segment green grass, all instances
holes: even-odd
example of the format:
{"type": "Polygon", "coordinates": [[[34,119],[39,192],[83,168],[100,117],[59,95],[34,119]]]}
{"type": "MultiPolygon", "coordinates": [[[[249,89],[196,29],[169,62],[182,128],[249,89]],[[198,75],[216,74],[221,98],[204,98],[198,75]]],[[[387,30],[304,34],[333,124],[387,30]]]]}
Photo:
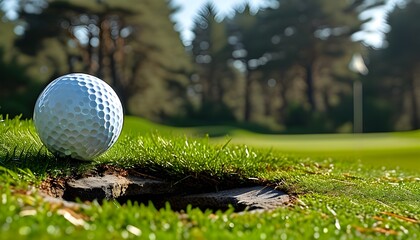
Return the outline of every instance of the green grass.
{"type": "Polygon", "coordinates": [[[363,239],[382,238],[416,239],[420,237],[420,132],[356,135],[303,135],[293,136],[261,135],[230,127],[198,127],[182,129],[159,125],[141,119],[127,117],[122,135],[115,146],[92,162],[77,162],[69,160],[57,159],[44,148],[36,135],[31,121],[6,119],[0,121],[0,234],[3,239],[16,238],[79,238],[108,239],[129,238],[160,239],[238,239],[296,239],[309,238],[334,239],[359,238],[363,239]],[[96,168],[105,164],[128,168],[136,168],[163,179],[202,184],[211,190],[249,181],[275,186],[292,194],[296,199],[294,205],[269,212],[249,213],[236,213],[232,210],[215,212],[189,208],[182,212],[174,212],[170,208],[156,209],[151,204],[145,205],[130,202],[124,205],[111,201],[89,204],[84,208],[70,208],[47,202],[41,197],[37,188],[45,178],[76,174],[96,168]],[[202,138],[205,133],[216,137],[227,133],[230,137],[202,138]]]}
{"type": "Polygon", "coordinates": [[[158,131],[162,135],[182,135],[202,137],[207,135],[211,137],[210,142],[221,144],[229,140],[231,144],[252,146],[254,148],[262,149],[300,157],[335,158],[346,159],[352,161],[362,161],[364,165],[388,168],[401,168],[406,170],[415,169],[420,169],[420,130],[408,132],[386,133],[352,134],[318,134],[296,135],[273,135],[253,133],[245,130],[227,126],[209,126],[186,128],[174,128],[153,123],[146,120],[133,117],[126,117],[126,128],[141,134],[149,133],[154,130],[158,131]]]}

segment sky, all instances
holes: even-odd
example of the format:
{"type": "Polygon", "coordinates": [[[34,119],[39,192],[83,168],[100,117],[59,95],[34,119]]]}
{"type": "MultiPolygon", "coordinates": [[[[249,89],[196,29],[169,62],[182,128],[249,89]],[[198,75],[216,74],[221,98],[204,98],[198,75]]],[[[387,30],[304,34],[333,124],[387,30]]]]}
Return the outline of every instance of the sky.
{"type": "MultiPolygon", "coordinates": [[[[172,0],[171,3],[172,5],[180,7],[180,9],[177,13],[173,15],[173,19],[176,24],[175,29],[180,32],[181,38],[185,45],[189,45],[194,36],[191,30],[193,26],[193,21],[200,9],[204,4],[208,2],[212,2],[215,6],[219,13],[218,17],[222,18],[228,16],[232,16],[234,11],[233,10],[235,7],[240,6],[246,2],[246,0],[172,0]]],[[[259,8],[268,6],[267,1],[259,0],[248,0],[251,7],[251,11],[257,12],[259,8]]]]}
{"type": "MultiPolygon", "coordinates": [[[[172,5],[180,7],[180,10],[172,16],[176,24],[175,29],[180,32],[181,38],[185,45],[189,45],[194,36],[191,30],[193,26],[193,21],[201,6],[208,2],[212,2],[220,13],[218,17],[222,18],[233,14],[233,8],[246,2],[246,0],[172,0],[172,5]]],[[[354,40],[362,40],[367,45],[377,48],[382,47],[384,43],[383,40],[384,32],[389,31],[389,27],[385,23],[386,12],[390,10],[396,4],[402,4],[402,0],[388,0],[385,7],[378,8],[365,13],[360,16],[362,18],[372,17],[373,18],[369,23],[364,26],[365,31],[361,33],[358,33],[353,36],[354,40]]],[[[253,11],[257,12],[259,8],[267,6],[267,1],[259,0],[248,0],[253,11]]]]}

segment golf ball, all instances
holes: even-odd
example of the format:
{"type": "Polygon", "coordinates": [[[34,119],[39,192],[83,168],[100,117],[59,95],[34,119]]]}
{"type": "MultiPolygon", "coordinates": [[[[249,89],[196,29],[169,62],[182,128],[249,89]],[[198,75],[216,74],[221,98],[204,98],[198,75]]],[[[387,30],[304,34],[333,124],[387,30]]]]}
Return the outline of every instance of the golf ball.
{"type": "Polygon", "coordinates": [[[79,73],[75,73],[62,76],[49,83],[38,98],[35,105],[33,119],[36,129],[41,140],[48,149],[54,154],[61,157],[70,157],[82,160],[90,160],[108,150],[116,141],[121,131],[123,123],[123,111],[121,103],[117,95],[112,88],[103,81],[91,75],[79,73]]]}

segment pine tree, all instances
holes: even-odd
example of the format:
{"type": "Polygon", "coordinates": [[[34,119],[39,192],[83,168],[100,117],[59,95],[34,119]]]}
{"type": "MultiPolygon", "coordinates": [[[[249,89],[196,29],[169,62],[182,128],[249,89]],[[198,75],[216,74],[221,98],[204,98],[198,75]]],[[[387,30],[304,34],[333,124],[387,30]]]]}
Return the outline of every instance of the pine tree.
{"type": "Polygon", "coordinates": [[[420,77],[420,55],[418,54],[420,50],[420,27],[417,21],[420,11],[420,1],[416,0],[412,0],[407,2],[402,6],[396,6],[388,15],[387,22],[390,27],[390,31],[385,34],[386,47],[372,53],[371,63],[370,66],[373,70],[371,77],[376,85],[376,89],[382,99],[388,102],[393,108],[394,127],[398,130],[403,130],[416,129],[420,128],[420,97],[419,93],[420,77]]]}
{"type": "MultiPolygon", "coordinates": [[[[363,3],[363,1],[354,2],[350,5],[344,1],[309,0],[289,1],[279,1],[279,7],[276,9],[268,10],[264,16],[265,28],[268,34],[265,35],[270,41],[276,51],[287,57],[288,60],[301,67],[305,76],[306,90],[306,99],[309,109],[314,110],[320,110],[320,102],[317,97],[321,89],[322,83],[319,82],[321,69],[327,70],[331,63],[346,57],[346,61],[340,61],[342,66],[347,66],[350,56],[349,51],[357,49],[360,45],[351,41],[351,35],[360,29],[362,22],[357,18],[360,13],[358,9],[363,3]]],[[[324,103],[324,107],[328,107],[328,103],[324,103]]],[[[329,75],[333,75],[332,71],[329,75]]]]}
{"type": "Polygon", "coordinates": [[[42,11],[33,13],[21,12],[21,19],[25,21],[27,26],[24,36],[16,41],[16,45],[25,53],[39,59],[43,59],[49,69],[50,80],[67,72],[81,71],[98,76],[113,86],[122,100],[127,113],[148,117],[157,120],[169,116],[182,115],[183,109],[186,102],[185,92],[187,83],[186,72],[190,72],[190,64],[178,35],[173,28],[173,24],[168,17],[173,13],[165,1],[146,0],[138,2],[133,0],[121,1],[114,0],[98,1],[71,0],[49,2],[42,11]]]}
{"type": "Polygon", "coordinates": [[[233,120],[232,112],[228,108],[224,100],[227,89],[226,85],[228,81],[232,81],[234,75],[234,71],[231,67],[228,62],[231,52],[228,42],[228,32],[226,20],[220,21],[216,20],[216,11],[214,6],[210,3],[204,5],[198,14],[195,20],[195,25],[193,29],[195,36],[192,42],[191,50],[192,56],[196,66],[196,81],[195,86],[199,88],[198,93],[201,97],[199,109],[200,118],[212,118],[213,121],[217,119],[233,120]]]}
{"type": "Polygon", "coordinates": [[[264,46],[259,37],[259,29],[257,25],[257,19],[255,15],[251,14],[250,6],[247,4],[238,8],[236,11],[235,17],[229,22],[229,35],[230,43],[232,46],[232,55],[233,61],[240,62],[239,69],[244,74],[244,105],[243,120],[248,123],[251,119],[252,107],[252,97],[253,93],[252,89],[253,81],[253,74],[260,67],[259,58],[264,54],[264,46]]]}

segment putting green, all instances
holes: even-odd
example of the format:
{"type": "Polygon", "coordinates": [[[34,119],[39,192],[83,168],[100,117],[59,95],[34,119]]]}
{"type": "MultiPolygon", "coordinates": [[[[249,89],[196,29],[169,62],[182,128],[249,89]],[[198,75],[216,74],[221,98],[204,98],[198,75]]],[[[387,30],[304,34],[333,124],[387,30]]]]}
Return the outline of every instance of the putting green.
{"type": "Polygon", "coordinates": [[[341,134],[307,134],[291,135],[269,134],[261,134],[255,133],[229,126],[209,126],[182,128],[165,126],[142,119],[134,117],[126,117],[125,122],[127,129],[135,129],[139,132],[144,132],[157,131],[161,134],[168,134],[194,136],[202,137],[206,134],[219,137],[210,137],[210,142],[217,144],[223,144],[230,140],[230,144],[245,145],[256,148],[270,149],[274,151],[306,157],[317,158],[339,158],[345,160],[354,161],[359,160],[367,165],[388,167],[392,168],[399,167],[408,170],[420,169],[420,130],[416,131],[385,133],[341,134]]]}
{"type": "MultiPolygon", "coordinates": [[[[272,135],[248,133],[242,131],[238,131],[231,136],[231,144],[244,144],[255,147],[262,148],[269,148],[273,150],[302,156],[333,157],[338,157],[350,160],[360,160],[369,165],[373,164],[376,165],[380,164],[386,167],[400,167],[405,169],[420,168],[420,139],[418,131],[402,133],[378,133],[356,134],[322,134],[300,135],[272,135]]],[[[221,141],[221,137],[214,140],[221,141]]]]}

